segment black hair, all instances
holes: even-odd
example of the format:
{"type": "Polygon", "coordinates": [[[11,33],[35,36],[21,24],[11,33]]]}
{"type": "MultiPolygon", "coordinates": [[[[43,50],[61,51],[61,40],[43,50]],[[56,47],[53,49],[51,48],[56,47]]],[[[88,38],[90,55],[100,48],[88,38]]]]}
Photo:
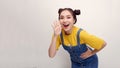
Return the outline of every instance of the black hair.
{"type": "Polygon", "coordinates": [[[58,10],[59,18],[60,20],[60,15],[62,11],[67,10],[70,12],[75,20],[74,25],[77,21],[76,15],[80,15],[81,13],[79,9],[74,10],[70,8],[61,8],[58,10]]]}

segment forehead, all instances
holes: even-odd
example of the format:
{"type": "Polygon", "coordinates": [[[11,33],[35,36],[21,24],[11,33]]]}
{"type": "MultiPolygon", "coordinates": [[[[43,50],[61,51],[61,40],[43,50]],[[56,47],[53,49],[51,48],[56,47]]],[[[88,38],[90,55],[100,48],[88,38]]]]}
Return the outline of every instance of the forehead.
{"type": "Polygon", "coordinates": [[[72,16],[71,12],[67,10],[65,10],[61,12],[60,16],[72,16]]]}

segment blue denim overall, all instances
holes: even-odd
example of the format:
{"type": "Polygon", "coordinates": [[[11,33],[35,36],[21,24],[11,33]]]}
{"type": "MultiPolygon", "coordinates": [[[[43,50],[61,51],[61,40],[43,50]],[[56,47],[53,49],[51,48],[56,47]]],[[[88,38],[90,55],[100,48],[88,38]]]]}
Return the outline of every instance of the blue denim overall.
{"type": "MultiPolygon", "coordinates": [[[[77,45],[75,46],[71,46],[73,45],[68,46],[64,45],[64,41],[62,33],[60,35],[62,43],[63,48],[67,51],[68,51],[68,52],[70,55],[71,60],[72,68],[98,68],[98,59],[96,54],[88,58],[84,59],[83,59],[79,56],[86,51],[88,50],[86,49],[90,48],[85,45],[87,44],[80,44],[80,40],[79,35],[82,30],[83,29],[79,29],[77,33],[77,37],[76,35],[77,39],[77,45]]],[[[92,50],[92,49],[91,48],[91,50],[92,50]]]]}

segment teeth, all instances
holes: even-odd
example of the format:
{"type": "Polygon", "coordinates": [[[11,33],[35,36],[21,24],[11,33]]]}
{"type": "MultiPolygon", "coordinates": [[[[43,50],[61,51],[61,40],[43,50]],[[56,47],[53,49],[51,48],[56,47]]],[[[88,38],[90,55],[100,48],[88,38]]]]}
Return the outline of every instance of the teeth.
{"type": "Polygon", "coordinates": [[[65,24],[67,25],[63,24],[66,26],[70,24],[65,24]]]}
{"type": "Polygon", "coordinates": [[[69,24],[65,25],[66,24],[63,24],[65,28],[66,27],[70,25],[69,24]]]}

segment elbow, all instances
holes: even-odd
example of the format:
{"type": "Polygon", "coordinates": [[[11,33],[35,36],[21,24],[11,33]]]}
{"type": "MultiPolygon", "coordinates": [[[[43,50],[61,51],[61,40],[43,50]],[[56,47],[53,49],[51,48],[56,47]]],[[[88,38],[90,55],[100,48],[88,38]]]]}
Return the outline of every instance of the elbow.
{"type": "Polygon", "coordinates": [[[52,58],[54,58],[55,55],[54,54],[50,54],[49,52],[49,57],[52,58]]]}
{"type": "Polygon", "coordinates": [[[107,44],[108,43],[104,42],[101,48],[102,49],[107,45],[107,44]]]}
{"type": "Polygon", "coordinates": [[[50,58],[54,58],[55,54],[55,52],[50,52],[49,50],[48,54],[50,58]]]}
{"type": "Polygon", "coordinates": [[[103,46],[105,47],[107,44],[105,41],[103,46]]]}
{"type": "Polygon", "coordinates": [[[104,42],[101,47],[101,48],[97,50],[99,50],[103,49],[107,44],[108,43],[104,42]]]}
{"type": "Polygon", "coordinates": [[[54,58],[54,56],[53,55],[49,55],[50,58],[54,58]]]}

